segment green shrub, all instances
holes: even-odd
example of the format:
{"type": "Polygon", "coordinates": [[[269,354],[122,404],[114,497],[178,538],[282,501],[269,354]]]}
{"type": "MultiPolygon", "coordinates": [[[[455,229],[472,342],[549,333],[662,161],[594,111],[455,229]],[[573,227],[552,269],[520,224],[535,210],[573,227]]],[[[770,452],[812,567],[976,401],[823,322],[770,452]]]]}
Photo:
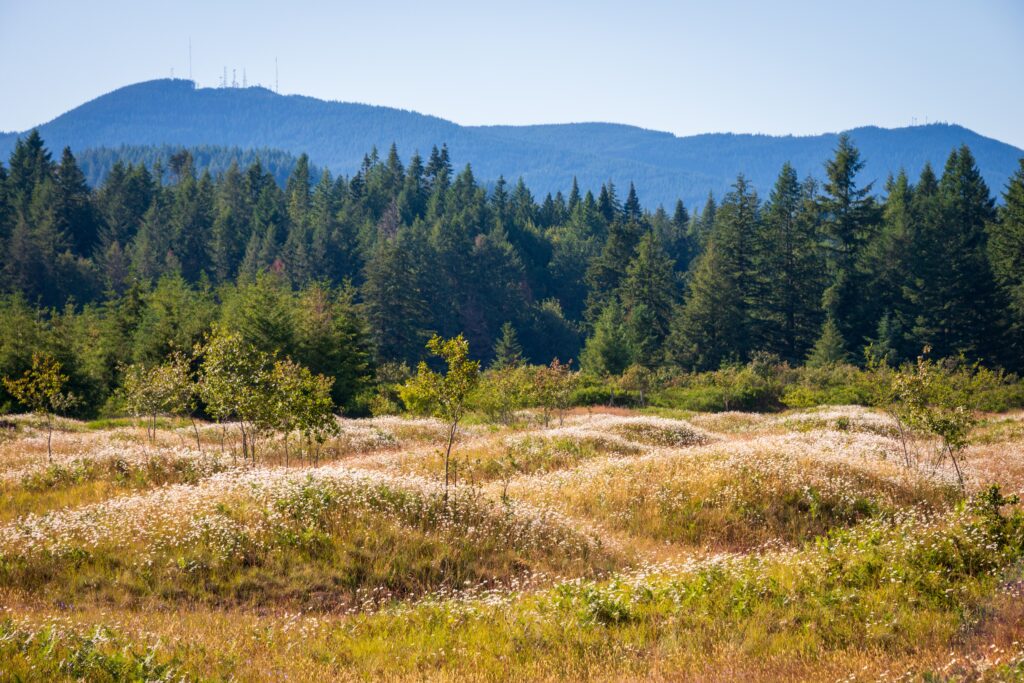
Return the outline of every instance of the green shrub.
{"type": "Polygon", "coordinates": [[[581,386],[576,388],[571,395],[571,404],[575,406],[607,406],[634,407],[640,405],[640,397],[638,392],[622,390],[607,384],[581,386]]]}

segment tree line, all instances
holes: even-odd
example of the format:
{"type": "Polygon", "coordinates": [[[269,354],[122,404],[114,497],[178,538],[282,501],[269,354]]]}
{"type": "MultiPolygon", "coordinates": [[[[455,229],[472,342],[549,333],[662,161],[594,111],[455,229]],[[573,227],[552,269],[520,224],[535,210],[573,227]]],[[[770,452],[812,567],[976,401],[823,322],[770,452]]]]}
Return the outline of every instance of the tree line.
{"type": "Polygon", "coordinates": [[[383,368],[422,361],[429,338],[464,335],[473,356],[488,365],[514,337],[526,361],[546,365],[557,358],[597,375],[619,375],[633,366],[649,372],[707,370],[766,354],[791,364],[863,361],[866,350],[895,364],[915,358],[926,345],[939,357],[960,355],[1018,372],[1024,364],[1024,159],[996,205],[967,146],[953,150],[939,175],[928,165],[914,181],[901,172],[877,188],[859,176],[864,162],[849,136],[841,136],[821,184],[786,164],[764,200],[741,174],[727,194],[691,211],[682,204],[644,209],[632,184],[623,198],[611,182],[584,194],[574,181],[568,192],[535,198],[524,181],[480,183],[469,166],[456,173],[444,146],[403,162],[394,146],[383,157],[373,150],[352,177],[317,176],[303,154],[282,186],[259,160],[218,173],[198,172],[192,154],[184,149],[152,165],[116,162],[98,188],[91,190],[70,148],[56,162],[35,131],[18,142],[6,166],[0,164],[0,290],[0,374],[15,378],[31,366],[33,351],[58,358],[84,414],[98,411],[124,382],[125,367],[160,364],[176,350],[191,349],[219,324],[263,353],[277,354],[332,379],[332,400],[353,412],[366,408],[366,391],[383,368]]]}

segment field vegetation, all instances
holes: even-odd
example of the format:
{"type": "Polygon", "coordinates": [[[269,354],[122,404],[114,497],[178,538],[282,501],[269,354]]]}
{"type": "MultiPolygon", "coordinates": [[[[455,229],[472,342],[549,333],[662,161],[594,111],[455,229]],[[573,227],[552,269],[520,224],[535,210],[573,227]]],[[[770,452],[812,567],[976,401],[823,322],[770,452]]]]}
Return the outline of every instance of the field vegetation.
{"type": "MultiPolygon", "coordinates": [[[[1024,510],[1024,412],[987,412],[961,402],[1014,388],[963,366],[922,363],[874,370],[874,406],[845,405],[752,412],[697,412],[681,407],[573,407],[567,397],[590,381],[570,371],[514,364],[487,370],[460,364],[459,343],[452,343],[449,367],[421,370],[398,387],[414,414],[331,420],[319,439],[304,438],[293,420],[268,417],[257,442],[249,424],[226,412],[220,421],[197,420],[186,407],[136,410],[137,417],[88,423],[36,413],[7,416],[0,447],[0,678],[15,680],[637,679],[1014,680],[1024,677],[1024,510]]],[[[262,358],[266,381],[246,388],[253,406],[282,393],[281,364],[262,358]]],[[[223,367],[199,362],[184,382],[199,388],[223,367]]],[[[658,404],[673,394],[654,379],[645,388],[658,404]]]]}

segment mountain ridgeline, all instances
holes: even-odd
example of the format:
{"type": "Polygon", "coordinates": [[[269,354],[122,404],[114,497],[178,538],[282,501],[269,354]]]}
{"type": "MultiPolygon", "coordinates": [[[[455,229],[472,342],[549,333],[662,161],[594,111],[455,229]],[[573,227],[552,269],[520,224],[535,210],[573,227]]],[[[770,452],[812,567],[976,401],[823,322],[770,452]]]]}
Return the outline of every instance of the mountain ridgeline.
{"type": "MultiPolygon", "coordinates": [[[[475,175],[490,189],[500,176],[511,179],[522,177],[533,191],[542,195],[566,189],[575,176],[583,190],[596,190],[609,180],[624,188],[631,182],[643,190],[647,205],[671,207],[678,198],[689,206],[702,203],[710,191],[721,198],[741,171],[759,190],[769,188],[783,162],[824,181],[823,165],[838,141],[838,134],[799,137],[756,135],[710,134],[685,137],[623,125],[592,123],[522,126],[462,126],[440,118],[392,108],[279,95],[264,88],[196,88],[192,81],[162,79],[124,87],[84,104],[38,127],[44,139],[56,150],[70,145],[83,158],[91,148],[136,147],[122,151],[126,160],[140,161],[138,147],[219,147],[260,150],[265,163],[270,154],[308,154],[314,163],[339,175],[351,175],[359,170],[368,149],[386,150],[394,142],[405,158],[417,151],[425,155],[434,145],[446,144],[456,167],[472,162],[475,175]]],[[[848,131],[865,158],[864,183],[874,181],[878,192],[888,175],[903,169],[916,178],[927,161],[940,166],[952,148],[965,144],[971,148],[982,176],[993,191],[1001,191],[1024,151],[955,125],[936,124],[899,129],[861,128],[848,131]]],[[[0,159],[10,155],[19,133],[0,134],[0,159]]],[[[193,153],[198,168],[205,168],[203,155],[193,153]]]]}

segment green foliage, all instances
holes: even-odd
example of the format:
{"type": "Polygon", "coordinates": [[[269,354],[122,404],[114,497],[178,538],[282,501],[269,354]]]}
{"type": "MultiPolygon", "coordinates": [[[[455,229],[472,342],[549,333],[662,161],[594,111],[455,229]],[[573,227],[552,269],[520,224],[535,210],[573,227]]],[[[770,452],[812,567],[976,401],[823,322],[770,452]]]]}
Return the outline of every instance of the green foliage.
{"type": "Polygon", "coordinates": [[[515,412],[534,403],[534,389],[532,379],[533,369],[522,365],[495,365],[481,375],[479,383],[472,395],[470,402],[472,409],[483,412],[490,421],[509,425],[515,421],[515,412]]]}
{"type": "Polygon", "coordinates": [[[55,624],[34,629],[7,619],[0,623],[0,660],[4,661],[4,675],[16,680],[81,680],[104,681],[141,680],[169,680],[181,676],[180,664],[175,657],[161,654],[156,646],[142,646],[129,640],[119,633],[102,626],[90,631],[77,632],[55,624]]]}
{"type": "Polygon", "coordinates": [[[417,413],[434,415],[448,424],[448,433],[445,451],[445,484],[444,495],[447,502],[450,473],[450,461],[451,451],[458,427],[467,410],[467,401],[480,379],[479,361],[469,360],[469,346],[465,338],[461,335],[447,340],[435,335],[426,345],[430,352],[442,359],[446,366],[444,374],[432,370],[425,362],[420,362],[416,375],[406,382],[400,392],[401,399],[408,409],[417,413]]]}
{"type": "Polygon", "coordinates": [[[619,384],[626,392],[634,392],[638,394],[641,407],[646,404],[646,397],[650,395],[651,390],[655,387],[657,378],[649,369],[641,365],[632,365],[624,371],[619,379],[619,384]]]}
{"type": "Polygon", "coordinates": [[[284,433],[286,466],[289,458],[288,441],[291,432],[297,431],[308,446],[312,447],[314,463],[318,461],[320,449],[329,437],[338,433],[339,429],[333,412],[334,406],[331,396],[331,387],[333,379],[314,374],[308,369],[288,359],[275,361],[269,380],[276,428],[284,433]]]}
{"type": "Polygon", "coordinates": [[[523,362],[523,351],[515,329],[510,322],[506,321],[502,326],[501,331],[501,335],[495,345],[494,350],[494,360],[491,366],[498,369],[517,366],[523,362]]]}
{"type": "Polygon", "coordinates": [[[245,342],[240,335],[215,327],[210,335],[196,351],[201,360],[199,383],[199,394],[209,413],[217,422],[237,420],[241,431],[243,457],[255,460],[260,442],[277,424],[278,414],[272,382],[273,357],[245,342]]]}
{"type": "Polygon", "coordinates": [[[632,363],[633,353],[624,323],[622,308],[617,299],[612,299],[605,307],[596,322],[593,334],[588,338],[580,357],[582,367],[585,371],[600,376],[618,375],[632,363]]]}
{"type": "Polygon", "coordinates": [[[412,374],[407,364],[403,363],[386,363],[377,367],[376,378],[377,385],[372,395],[369,399],[369,409],[373,416],[400,414],[403,408],[400,393],[402,387],[412,374]]]}
{"type": "Polygon", "coordinates": [[[564,421],[564,414],[572,404],[573,393],[578,380],[577,375],[571,371],[569,364],[563,364],[556,358],[547,366],[532,367],[531,396],[533,404],[542,408],[545,426],[549,424],[552,412],[557,412],[560,426],[564,421]]]}
{"type": "MultiPolygon", "coordinates": [[[[190,359],[179,351],[173,351],[164,363],[147,368],[141,365],[132,365],[125,369],[122,382],[126,401],[125,408],[134,416],[147,418],[147,432],[151,441],[155,440],[157,415],[186,416],[192,418],[197,412],[199,392],[193,376],[190,359]]],[[[197,450],[202,448],[196,431],[197,450]]]]}
{"type": "Polygon", "coordinates": [[[651,231],[644,234],[639,243],[636,255],[627,268],[621,295],[627,334],[634,356],[639,363],[649,368],[659,365],[662,358],[662,346],[669,335],[672,312],[677,299],[676,294],[677,285],[673,264],[656,232],[651,231]]]}
{"type": "Polygon", "coordinates": [[[667,355],[673,363],[686,368],[702,370],[713,369],[732,358],[744,358],[751,350],[751,319],[749,307],[755,281],[753,266],[754,240],[760,221],[757,195],[741,174],[714,214],[714,221],[705,250],[697,260],[683,305],[673,318],[673,327],[667,342],[667,355]]]}
{"type": "Polygon", "coordinates": [[[778,409],[781,405],[784,387],[791,373],[787,365],[779,363],[777,357],[759,356],[746,365],[727,365],[716,371],[681,376],[669,382],[668,386],[654,397],[653,403],[659,406],[704,411],[753,410],[765,411],[778,409]]]}
{"type": "Polygon", "coordinates": [[[850,364],[837,363],[815,367],[805,367],[793,372],[792,381],[785,386],[781,400],[788,408],[809,408],[822,405],[871,405],[874,392],[878,380],[874,373],[864,371],[850,364]]]}
{"type": "Polygon", "coordinates": [[[825,367],[843,363],[848,360],[846,345],[838,326],[832,317],[828,317],[821,329],[821,333],[807,357],[806,364],[810,367],[825,367]]]}
{"type": "Polygon", "coordinates": [[[998,220],[988,228],[989,234],[988,249],[993,272],[999,287],[1009,306],[1011,317],[1009,322],[1012,334],[1009,338],[1016,341],[1012,350],[1016,354],[1024,353],[1021,340],[1024,335],[1024,274],[1020,265],[1024,262],[1024,159],[1020,159],[1020,167],[1010,180],[1003,195],[1004,202],[998,213],[998,220]]]}
{"type": "Polygon", "coordinates": [[[795,167],[783,165],[766,203],[742,174],[719,203],[712,196],[699,212],[644,210],[634,186],[622,202],[610,181],[597,194],[577,191],[536,199],[524,182],[485,189],[468,167],[456,174],[444,148],[403,163],[396,149],[367,155],[358,172],[344,179],[317,172],[307,158],[254,160],[208,149],[125,152],[94,191],[86,185],[80,161],[66,149],[57,164],[37,132],[17,142],[0,180],[0,248],[10,256],[0,269],[0,291],[12,293],[0,307],[0,324],[15,332],[0,339],[0,371],[10,377],[27,369],[34,350],[59,359],[84,416],[116,412],[122,366],[157,366],[175,349],[189,349],[208,333],[216,321],[265,353],[285,357],[334,380],[331,399],[348,414],[393,410],[386,400],[371,408],[375,364],[422,361],[426,339],[463,333],[485,364],[577,358],[588,373],[615,378],[635,364],[652,371],[711,371],[767,351],[790,363],[831,364],[859,358],[866,344],[895,365],[928,342],[941,357],[959,354],[1010,370],[1023,369],[1016,272],[1021,179],[1012,178],[998,212],[969,149],[955,149],[938,178],[927,165],[915,185],[903,173],[886,183],[884,203],[858,181],[867,163],[849,136],[840,136],[820,191],[813,176],[801,181],[795,167]]]}
{"type": "Polygon", "coordinates": [[[50,355],[34,353],[31,368],[25,372],[23,376],[17,379],[3,378],[4,387],[20,404],[31,411],[41,415],[59,414],[74,404],[75,397],[63,391],[69,378],[62,374],[60,363],[50,355]]]}
{"type": "Polygon", "coordinates": [[[937,188],[921,199],[923,216],[918,225],[910,264],[913,280],[906,293],[918,312],[913,321],[912,336],[918,346],[929,344],[940,357],[968,354],[972,359],[998,358],[1004,350],[994,341],[1000,338],[1000,304],[996,298],[996,286],[987,252],[987,226],[995,216],[993,200],[969,149],[961,147],[950,154],[937,188]]]}
{"type": "Polygon", "coordinates": [[[33,412],[45,417],[47,426],[47,447],[48,459],[52,459],[51,441],[54,415],[65,412],[79,400],[75,395],[64,390],[69,378],[61,372],[61,364],[51,356],[34,352],[31,366],[20,378],[14,379],[4,377],[2,381],[5,388],[21,405],[33,412]]]}
{"type": "MultiPolygon", "coordinates": [[[[974,390],[981,384],[989,381],[990,377],[978,372],[978,366],[958,366],[951,363],[939,363],[920,355],[915,365],[902,368],[889,374],[889,382],[879,401],[888,407],[900,425],[901,435],[904,431],[904,427],[936,437],[939,441],[937,461],[949,459],[956,473],[961,489],[965,486],[962,470],[963,453],[969,442],[969,435],[978,421],[972,410],[974,390]]],[[[911,457],[904,438],[904,450],[909,465],[917,460],[911,457]]]]}

